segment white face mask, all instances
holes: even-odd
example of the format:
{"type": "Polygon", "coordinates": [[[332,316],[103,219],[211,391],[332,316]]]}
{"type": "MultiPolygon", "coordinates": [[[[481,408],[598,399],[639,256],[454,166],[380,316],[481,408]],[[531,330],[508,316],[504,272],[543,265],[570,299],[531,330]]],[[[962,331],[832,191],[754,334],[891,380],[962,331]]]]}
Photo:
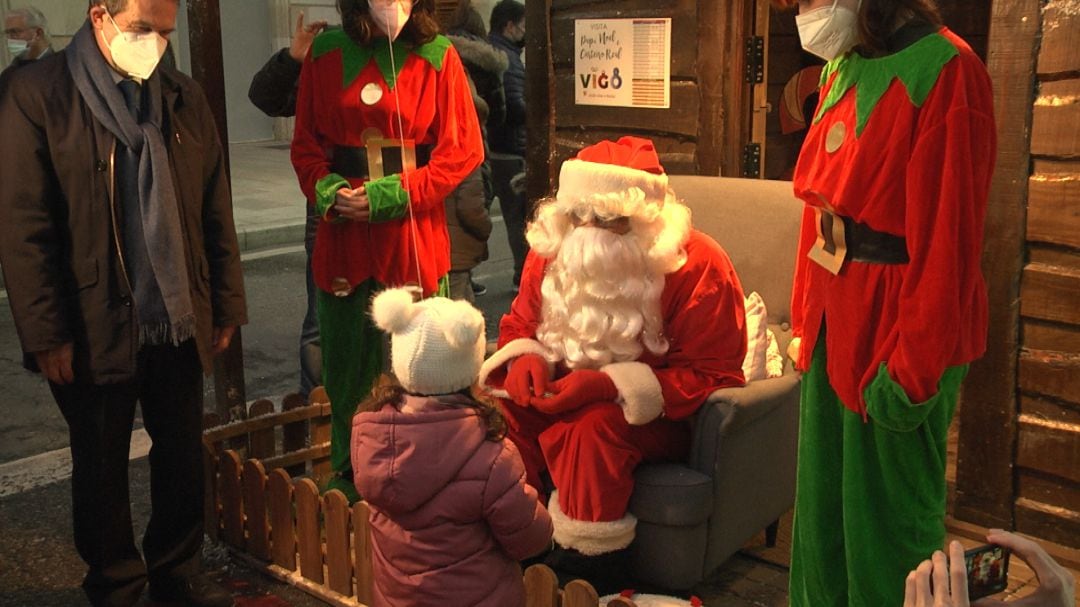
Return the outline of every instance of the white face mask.
{"type": "Polygon", "coordinates": [[[383,32],[393,41],[397,38],[407,22],[411,14],[412,6],[412,0],[368,0],[369,8],[373,19],[383,32]]]}
{"type": "Polygon", "coordinates": [[[14,55],[18,55],[28,50],[29,46],[29,42],[25,40],[15,39],[8,38],[7,41],[7,47],[10,54],[14,55]]]}
{"type": "Polygon", "coordinates": [[[118,33],[110,42],[106,42],[112,55],[112,60],[116,67],[131,76],[142,79],[147,79],[152,75],[165,51],[167,44],[167,40],[155,32],[139,33],[121,31],[111,15],[106,14],[118,33]]]}
{"type": "Polygon", "coordinates": [[[838,6],[839,0],[834,0],[833,5],[821,7],[795,17],[801,44],[805,50],[826,60],[830,61],[852,48],[856,44],[858,13],[845,6],[838,6]]]}

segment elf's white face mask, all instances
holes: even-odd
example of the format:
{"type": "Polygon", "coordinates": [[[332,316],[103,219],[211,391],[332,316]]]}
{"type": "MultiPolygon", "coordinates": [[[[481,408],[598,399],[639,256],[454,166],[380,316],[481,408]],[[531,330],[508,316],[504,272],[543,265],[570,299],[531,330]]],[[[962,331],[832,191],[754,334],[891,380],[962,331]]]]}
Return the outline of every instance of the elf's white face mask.
{"type": "Polygon", "coordinates": [[[122,31],[116,23],[112,16],[105,13],[117,33],[111,41],[106,41],[116,67],[131,76],[141,79],[148,79],[153,73],[165,52],[168,41],[156,32],[139,33],[122,31]]]}
{"type": "Polygon", "coordinates": [[[368,0],[369,8],[373,19],[392,42],[397,38],[410,17],[413,5],[412,0],[368,0]]]}
{"type": "Polygon", "coordinates": [[[796,16],[798,31],[802,47],[808,52],[830,61],[852,48],[857,40],[858,17],[857,13],[861,0],[856,5],[855,10],[840,4],[840,0],[835,0],[831,6],[824,6],[796,16]]]}

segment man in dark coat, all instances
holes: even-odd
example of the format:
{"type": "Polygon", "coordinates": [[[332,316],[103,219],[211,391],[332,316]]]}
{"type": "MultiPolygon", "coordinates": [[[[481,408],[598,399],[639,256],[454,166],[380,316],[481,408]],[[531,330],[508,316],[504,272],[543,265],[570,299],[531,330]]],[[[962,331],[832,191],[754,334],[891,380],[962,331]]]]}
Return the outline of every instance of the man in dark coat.
{"type": "Polygon", "coordinates": [[[28,368],[40,371],[46,378],[70,430],[75,545],[89,569],[82,585],[92,605],[125,606],[136,604],[148,580],[153,601],[197,605],[233,605],[231,596],[201,573],[203,486],[201,454],[202,374],[211,372],[213,356],[227,348],[237,326],[246,323],[244,287],[221,146],[204,93],[193,80],[158,63],[176,23],[177,0],[91,0],[87,20],[64,51],[12,72],[0,91],[0,129],[6,142],[0,164],[0,256],[11,308],[28,368]],[[134,540],[128,492],[128,448],[137,401],[153,445],[150,456],[152,513],[139,553],[134,540]]]}

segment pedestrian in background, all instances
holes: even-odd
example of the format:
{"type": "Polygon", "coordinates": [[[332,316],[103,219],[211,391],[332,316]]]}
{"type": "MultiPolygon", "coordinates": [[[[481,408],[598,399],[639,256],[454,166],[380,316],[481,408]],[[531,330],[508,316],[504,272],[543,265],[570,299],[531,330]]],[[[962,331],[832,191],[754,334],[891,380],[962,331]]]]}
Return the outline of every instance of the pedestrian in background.
{"type": "MultiPolygon", "coordinates": [[[[298,16],[290,46],[275,53],[253,78],[248,93],[250,101],[270,117],[290,117],[295,115],[297,90],[302,66],[314,39],[328,24],[324,21],[316,21],[305,25],[305,17],[302,11],[298,16]]],[[[306,254],[306,309],[301,328],[299,343],[300,395],[307,399],[312,389],[322,383],[322,357],[316,303],[316,291],[311,264],[315,235],[319,217],[314,208],[308,205],[306,215],[304,245],[306,254]]]]}
{"type": "Polygon", "coordinates": [[[521,54],[525,44],[525,9],[523,4],[514,0],[502,0],[492,8],[489,40],[494,47],[502,51],[508,59],[508,67],[503,78],[506,107],[505,119],[500,123],[488,122],[488,138],[495,193],[498,198],[506,227],[508,240],[514,260],[513,286],[518,287],[528,248],[525,238],[527,207],[524,191],[511,187],[511,181],[525,170],[526,128],[525,73],[521,54]]]}
{"type": "Polygon", "coordinates": [[[447,220],[451,246],[450,298],[474,302],[476,296],[486,294],[486,287],[473,279],[472,270],[488,257],[487,241],[492,229],[489,212],[494,196],[490,164],[487,159],[486,124],[493,120],[501,124],[505,116],[506,108],[503,77],[508,65],[506,56],[488,42],[483,20],[469,0],[461,0],[454,14],[447,36],[458,51],[469,78],[478,120],[485,137],[485,161],[476,171],[464,180],[447,199],[447,220]]]}
{"type": "Polygon", "coordinates": [[[13,56],[12,63],[3,71],[5,73],[39,59],[46,57],[54,52],[51,45],[51,39],[46,18],[39,9],[32,7],[21,7],[7,12],[4,17],[4,32],[9,53],[13,56]]]}
{"type": "Polygon", "coordinates": [[[200,571],[203,536],[202,373],[211,373],[214,356],[227,348],[237,327],[246,322],[245,297],[224,157],[209,104],[195,81],[159,63],[176,24],[177,0],[91,0],[86,21],[64,52],[41,59],[10,74],[0,94],[0,128],[5,142],[0,163],[0,256],[10,305],[28,368],[42,372],[68,425],[72,460],[72,493],[75,545],[89,569],[82,585],[92,605],[125,606],[136,605],[147,582],[153,601],[224,607],[234,604],[230,594],[200,571]],[[150,439],[151,514],[139,552],[133,534],[128,479],[129,447],[137,402],[150,439]]]}

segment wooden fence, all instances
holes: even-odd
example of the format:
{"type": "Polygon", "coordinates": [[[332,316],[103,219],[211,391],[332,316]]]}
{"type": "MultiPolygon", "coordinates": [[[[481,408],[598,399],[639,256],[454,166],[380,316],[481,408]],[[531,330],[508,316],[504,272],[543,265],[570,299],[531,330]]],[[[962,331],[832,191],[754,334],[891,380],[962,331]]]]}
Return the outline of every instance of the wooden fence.
{"type": "MultiPolygon", "coordinates": [[[[291,584],[337,607],[358,607],[372,604],[373,581],[368,506],[363,500],[350,506],[342,493],[336,490],[320,493],[329,478],[329,402],[322,388],[313,391],[308,404],[295,394],[285,397],[278,412],[269,400],[256,401],[245,411],[235,410],[226,424],[211,413],[204,419],[205,529],[210,538],[224,542],[241,560],[279,580],[291,584]]],[[[596,607],[599,601],[596,591],[584,580],[575,580],[560,589],[555,574],[544,565],[533,565],[524,574],[527,597],[526,607],[596,607]]],[[[608,607],[633,607],[633,601],[621,597],[608,603],[608,607]]]]}

